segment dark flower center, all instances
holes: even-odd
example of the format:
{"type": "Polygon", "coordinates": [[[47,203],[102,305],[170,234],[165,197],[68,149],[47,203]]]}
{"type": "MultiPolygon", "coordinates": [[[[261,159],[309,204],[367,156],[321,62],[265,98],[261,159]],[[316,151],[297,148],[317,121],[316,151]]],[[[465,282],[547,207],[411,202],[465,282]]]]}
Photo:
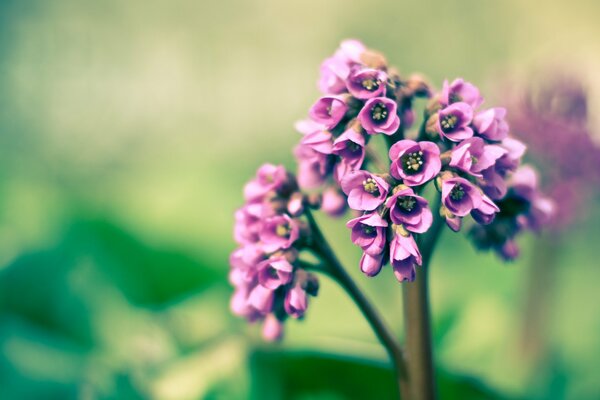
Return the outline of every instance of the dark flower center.
{"type": "Polygon", "coordinates": [[[378,89],[380,84],[380,82],[379,81],[372,78],[368,78],[363,80],[362,80],[361,84],[363,88],[369,91],[374,91],[378,89]]]}
{"type": "Polygon", "coordinates": [[[465,195],[465,192],[461,184],[457,183],[453,187],[450,193],[450,197],[455,201],[459,201],[463,199],[465,195]]]}
{"type": "Polygon", "coordinates": [[[420,150],[414,152],[408,153],[401,157],[401,161],[404,172],[409,174],[413,174],[418,172],[423,168],[424,162],[423,152],[420,150]]]}
{"type": "Polygon", "coordinates": [[[361,148],[362,147],[358,144],[354,142],[350,141],[348,141],[347,148],[350,152],[354,153],[360,150],[361,148]]]}
{"type": "Polygon", "coordinates": [[[288,224],[280,224],[276,226],[275,231],[276,235],[284,238],[289,236],[290,230],[288,224]]]}
{"type": "Polygon", "coordinates": [[[376,196],[380,195],[379,194],[379,188],[376,182],[373,178],[368,178],[362,182],[363,187],[365,191],[376,196]]]}
{"type": "Polygon", "coordinates": [[[441,120],[441,126],[444,131],[448,131],[454,129],[458,123],[458,117],[454,115],[451,114],[446,116],[441,120]]]}
{"type": "Polygon", "coordinates": [[[462,97],[457,93],[450,93],[449,98],[449,102],[451,103],[460,102],[462,101],[462,97]]]}
{"type": "Polygon", "coordinates": [[[416,204],[417,203],[415,198],[410,196],[401,196],[397,198],[397,204],[399,207],[407,212],[411,212],[415,208],[416,204]]]}
{"type": "Polygon", "coordinates": [[[268,273],[271,278],[278,278],[278,274],[276,269],[271,267],[269,268],[268,269],[268,273]]]}
{"type": "Polygon", "coordinates": [[[386,119],[388,115],[388,111],[386,107],[383,103],[378,103],[372,108],[371,115],[373,120],[377,121],[381,121],[386,119]]]}
{"type": "Polygon", "coordinates": [[[371,235],[375,233],[375,227],[363,224],[361,224],[361,226],[362,230],[365,235],[371,235]]]}

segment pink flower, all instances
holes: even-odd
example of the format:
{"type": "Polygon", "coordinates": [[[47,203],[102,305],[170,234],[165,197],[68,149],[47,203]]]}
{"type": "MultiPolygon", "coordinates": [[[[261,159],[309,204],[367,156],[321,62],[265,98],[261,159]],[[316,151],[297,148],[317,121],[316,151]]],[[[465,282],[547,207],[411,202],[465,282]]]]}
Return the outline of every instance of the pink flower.
{"type": "Polygon", "coordinates": [[[470,126],[473,116],[473,109],[469,104],[462,102],[458,102],[450,105],[438,112],[438,120],[437,129],[440,136],[455,142],[467,139],[473,136],[473,131],[470,126]]]}
{"type": "Polygon", "coordinates": [[[361,258],[359,263],[361,271],[365,274],[370,277],[377,275],[380,271],[383,265],[384,258],[384,254],[383,252],[379,254],[373,255],[367,254],[369,253],[364,252],[361,258]]]}
{"type": "Polygon", "coordinates": [[[376,69],[366,68],[364,69],[358,69],[350,73],[347,83],[347,87],[350,93],[356,98],[366,100],[375,97],[384,97],[385,95],[387,79],[387,74],[383,71],[376,69]]]}
{"type": "Polygon", "coordinates": [[[412,236],[404,236],[396,234],[390,245],[390,261],[394,271],[397,280],[401,282],[406,281],[414,281],[415,277],[415,264],[422,265],[422,258],[416,243],[412,236]]]}
{"type": "Polygon", "coordinates": [[[327,129],[331,129],[337,125],[343,118],[348,108],[345,102],[341,98],[333,96],[323,96],[313,105],[309,111],[309,115],[313,121],[323,125],[327,129]]]}
{"type": "Polygon", "coordinates": [[[367,133],[370,134],[382,133],[388,135],[394,134],[400,125],[400,119],[397,113],[397,105],[393,100],[383,97],[376,97],[368,100],[364,105],[358,115],[358,120],[367,133]]]}
{"type": "Polygon", "coordinates": [[[446,79],[444,82],[440,101],[443,106],[447,106],[454,103],[461,102],[467,103],[469,105],[474,109],[480,106],[484,102],[477,87],[470,83],[465,81],[461,78],[459,78],[454,80],[450,85],[446,79]]]}
{"type": "Polygon", "coordinates": [[[371,211],[375,209],[384,202],[388,192],[389,184],[382,178],[363,170],[351,172],[344,176],[341,182],[342,189],[348,197],[348,204],[351,209],[362,211],[371,211]]]}
{"type": "Polygon", "coordinates": [[[427,182],[432,179],[440,172],[441,164],[439,148],[435,143],[426,141],[417,142],[410,140],[401,140],[393,145],[390,149],[389,156],[392,162],[390,168],[390,172],[393,177],[397,179],[402,179],[404,184],[410,186],[417,186],[427,182]]]}
{"type": "Polygon", "coordinates": [[[365,139],[362,133],[358,132],[353,128],[351,127],[339,136],[333,143],[332,153],[340,157],[340,161],[335,165],[335,178],[339,181],[348,173],[355,170],[360,169],[364,161],[365,155],[365,139]]]}
{"type": "Polygon", "coordinates": [[[287,291],[284,302],[284,308],[287,314],[295,318],[299,318],[303,316],[307,308],[308,302],[307,293],[302,286],[302,282],[298,281],[292,286],[292,288],[287,291]]]}
{"type": "Polygon", "coordinates": [[[351,220],[345,225],[352,230],[351,239],[354,244],[362,248],[364,252],[372,256],[374,256],[382,253],[387,242],[386,231],[388,224],[378,213],[375,212],[370,214],[366,214],[351,220]]]}
{"type": "Polygon", "coordinates": [[[272,257],[263,261],[257,265],[258,275],[258,282],[263,286],[271,290],[274,290],[290,282],[292,278],[293,266],[288,262],[286,258],[282,256],[272,257]]]}
{"type": "Polygon", "coordinates": [[[432,214],[428,206],[427,200],[420,196],[416,195],[411,188],[404,188],[406,189],[396,190],[393,195],[388,198],[386,202],[386,207],[390,209],[390,218],[394,224],[403,225],[406,230],[416,233],[425,233],[430,227],[433,220],[432,214]]]}
{"type": "Polygon", "coordinates": [[[347,204],[346,197],[340,191],[337,187],[329,186],[322,192],[321,210],[329,215],[333,217],[338,217],[344,214],[345,210],[346,212],[347,204]]]}
{"type": "Polygon", "coordinates": [[[478,113],[473,120],[473,125],[479,135],[490,141],[501,141],[507,137],[509,129],[508,124],[505,120],[506,110],[505,108],[496,107],[478,113]]]}
{"type": "Polygon", "coordinates": [[[508,151],[500,146],[492,145],[486,145],[483,139],[476,137],[463,140],[459,145],[452,149],[451,156],[450,166],[461,170],[475,176],[482,177],[482,171],[495,165],[497,159],[505,155],[508,151]]]}
{"type": "Polygon", "coordinates": [[[258,170],[255,178],[246,184],[244,188],[244,196],[247,202],[257,201],[261,201],[267,194],[275,192],[283,188],[288,182],[288,175],[284,167],[280,165],[278,166],[271,164],[263,164],[258,170]]]}
{"type": "Polygon", "coordinates": [[[277,319],[277,318],[274,314],[270,314],[266,316],[264,323],[262,335],[265,340],[272,342],[281,340],[283,336],[283,323],[277,319]]]}
{"type": "Polygon", "coordinates": [[[299,237],[299,227],[297,221],[291,218],[287,214],[277,215],[266,219],[259,234],[262,246],[265,252],[273,252],[280,249],[288,249],[299,237]]]}

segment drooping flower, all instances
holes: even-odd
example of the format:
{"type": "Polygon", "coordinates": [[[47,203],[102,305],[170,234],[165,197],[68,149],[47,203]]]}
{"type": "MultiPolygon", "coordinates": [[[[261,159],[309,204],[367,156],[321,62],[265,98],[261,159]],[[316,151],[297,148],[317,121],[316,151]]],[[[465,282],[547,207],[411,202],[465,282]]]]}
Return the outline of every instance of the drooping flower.
{"type": "Polygon", "coordinates": [[[284,256],[275,256],[263,261],[257,265],[258,273],[258,282],[267,289],[274,290],[290,282],[292,278],[293,267],[284,256]]]}
{"type": "Polygon", "coordinates": [[[400,125],[400,119],[397,113],[397,104],[393,100],[383,97],[377,97],[367,100],[358,115],[358,120],[367,133],[370,134],[382,133],[387,135],[391,135],[397,131],[400,125]]]}
{"type": "Polygon", "coordinates": [[[340,161],[335,165],[335,177],[339,182],[347,173],[361,168],[365,158],[365,139],[362,133],[358,132],[352,127],[343,133],[333,142],[332,153],[340,157],[340,161]]]}
{"type": "Polygon", "coordinates": [[[438,117],[437,132],[443,137],[455,142],[467,139],[473,136],[473,130],[470,126],[473,118],[473,108],[468,104],[464,102],[457,102],[459,103],[454,103],[444,108],[438,112],[438,117]]]}
{"type": "Polygon", "coordinates": [[[433,220],[432,214],[428,206],[428,201],[424,198],[415,194],[413,190],[407,186],[398,190],[394,190],[394,194],[386,199],[386,207],[389,208],[391,222],[397,225],[402,225],[408,231],[416,233],[425,233],[430,227],[433,220]]]}
{"type": "Polygon", "coordinates": [[[364,252],[360,260],[359,264],[361,271],[365,274],[370,277],[376,276],[381,270],[383,265],[384,259],[384,254],[383,252],[379,254],[375,255],[371,255],[365,252],[364,252]]]}
{"type": "Polygon", "coordinates": [[[391,161],[390,174],[395,178],[403,181],[404,184],[410,186],[416,186],[424,184],[434,178],[440,171],[441,167],[440,152],[438,147],[435,143],[426,141],[416,142],[412,140],[401,140],[396,143],[390,148],[389,155],[391,161]]]}
{"type": "Polygon", "coordinates": [[[442,186],[442,203],[454,216],[463,217],[467,215],[473,210],[478,208],[481,204],[483,200],[483,193],[474,185],[466,179],[458,177],[454,177],[443,181],[442,186]]]}
{"type": "Polygon", "coordinates": [[[347,208],[346,198],[339,188],[334,186],[330,186],[324,190],[322,194],[321,205],[321,210],[331,216],[336,217],[343,215],[347,208]]]}
{"type": "Polygon", "coordinates": [[[386,230],[388,223],[377,213],[369,213],[351,220],[345,225],[352,230],[351,239],[354,244],[362,248],[364,252],[372,256],[375,256],[382,253],[385,247],[387,239],[386,234],[386,230]]]}
{"type": "Polygon", "coordinates": [[[401,282],[406,281],[414,281],[415,277],[415,265],[422,265],[422,257],[415,241],[411,235],[407,236],[396,234],[393,239],[390,246],[390,262],[393,268],[397,280],[401,282]]]}
{"type": "Polygon", "coordinates": [[[365,171],[360,170],[351,172],[344,176],[341,182],[342,189],[348,197],[348,204],[351,209],[362,211],[370,211],[374,210],[382,204],[385,200],[389,189],[389,185],[383,178],[365,171]]]}

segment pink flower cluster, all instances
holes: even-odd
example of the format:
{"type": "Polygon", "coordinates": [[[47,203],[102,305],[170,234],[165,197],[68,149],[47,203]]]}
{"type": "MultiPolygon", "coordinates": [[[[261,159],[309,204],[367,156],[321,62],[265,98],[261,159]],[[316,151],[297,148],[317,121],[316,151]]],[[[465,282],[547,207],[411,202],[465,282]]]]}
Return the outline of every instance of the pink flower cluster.
{"type": "MultiPolygon", "coordinates": [[[[417,76],[404,80],[393,69],[388,67],[384,57],[355,40],[343,41],[334,55],[322,62],[319,86],[323,96],[314,103],[309,112],[309,118],[297,124],[297,129],[304,135],[295,152],[298,162],[299,185],[303,188],[320,188],[328,193],[340,187],[347,198],[348,207],[360,214],[346,224],[352,231],[351,240],[364,251],[359,266],[367,276],[375,276],[389,260],[398,281],[412,281],[415,277],[415,267],[423,262],[415,237],[430,230],[434,212],[440,213],[453,231],[460,231],[464,217],[470,216],[478,225],[490,225],[501,210],[497,203],[508,195],[512,175],[518,168],[525,149],[525,144],[508,136],[509,128],[505,119],[506,110],[502,108],[481,109],[484,100],[476,86],[461,79],[444,82],[441,92],[434,95],[424,80],[417,76]],[[390,170],[369,171],[375,164],[368,149],[369,141],[379,134],[384,135],[389,146],[390,170]],[[414,123],[413,100],[418,97],[431,97],[421,130],[410,137],[406,130],[414,123]],[[421,194],[428,182],[434,182],[440,193],[440,207],[432,212],[428,201],[421,194]]],[[[544,220],[541,216],[531,217],[535,212],[552,213],[552,205],[534,190],[522,199],[529,204],[519,216],[520,220],[531,218],[538,222],[544,220]]],[[[493,248],[504,249],[513,244],[513,236],[521,229],[514,229],[497,240],[503,244],[493,248]]],[[[329,212],[338,216],[344,211],[340,207],[329,212]]],[[[475,241],[485,247],[485,241],[475,241]]]]}
{"type": "Polygon", "coordinates": [[[307,309],[309,295],[316,295],[318,288],[316,277],[297,266],[298,250],[308,233],[305,223],[299,218],[303,214],[304,202],[294,177],[282,167],[264,163],[258,170],[254,179],[247,183],[244,189],[245,204],[235,212],[234,237],[239,246],[230,256],[231,268],[229,278],[235,289],[231,304],[233,312],[252,321],[264,320],[263,335],[266,339],[275,340],[281,337],[283,330],[282,322],[288,317],[301,318],[307,309]]]}
{"type": "Polygon", "coordinates": [[[429,95],[427,87],[418,75],[403,81],[398,74],[387,67],[387,62],[381,54],[366,48],[361,42],[354,40],[345,40],[334,55],[326,59],[321,66],[321,75],[318,86],[323,95],[312,106],[309,111],[309,118],[296,124],[296,129],[304,136],[294,152],[298,162],[298,179],[300,187],[304,189],[321,189],[323,193],[322,210],[334,216],[344,213],[345,201],[339,190],[340,181],[350,172],[359,169],[369,160],[366,148],[371,137],[378,134],[393,135],[401,125],[405,128],[411,125],[414,118],[411,107],[413,98],[429,95]]]}

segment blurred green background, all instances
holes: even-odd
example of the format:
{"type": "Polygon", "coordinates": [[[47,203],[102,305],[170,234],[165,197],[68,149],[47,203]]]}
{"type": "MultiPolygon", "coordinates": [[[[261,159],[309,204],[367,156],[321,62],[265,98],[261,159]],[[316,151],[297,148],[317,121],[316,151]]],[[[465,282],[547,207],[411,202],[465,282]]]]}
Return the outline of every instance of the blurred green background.
{"type": "MultiPolygon", "coordinates": [[[[263,345],[257,328],[229,314],[228,253],[235,247],[231,237],[234,209],[242,203],[241,188],[261,162],[282,163],[293,169],[291,147],[299,140],[292,123],[303,117],[317,95],[318,65],[345,37],[354,37],[383,52],[402,72],[424,72],[438,87],[445,77],[462,76],[490,91],[502,75],[534,73],[549,60],[570,63],[589,80],[594,119],[600,94],[600,4],[596,1],[371,1],[367,2],[248,0],[214,2],[185,0],[160,1],[0,0],[0,399],[246,399],[308,399],[393,398],[395,390],[384,353],[347,296],[326,278],[304,321],[287,323],[284,343],[263,345]]],[[[445,234],[432,264],[432,290],[436,360],[442,398],[600,399],[600,304],[597,287],[600,277],[596,252],[600,221],[597,199],[575,228],[552,245],[560,268],[552,294],[550,322],[543,335],[549,352],[542,364],[527,362],[519,338],[528,267],[538,252],[548,250],[525,237],[521,261],[505,266],[489,254],[477,254],[462,235],[445,234]]],[[[389,270],[372,280],[361,277],[357,267],[358,251],[348,243],[348,233],[342,222],[323,219],[325,232],[347,266],[402,337],[401,290],[389,270]]],[[[502,103],[491,95],[487,104],[502,103]]]]}

